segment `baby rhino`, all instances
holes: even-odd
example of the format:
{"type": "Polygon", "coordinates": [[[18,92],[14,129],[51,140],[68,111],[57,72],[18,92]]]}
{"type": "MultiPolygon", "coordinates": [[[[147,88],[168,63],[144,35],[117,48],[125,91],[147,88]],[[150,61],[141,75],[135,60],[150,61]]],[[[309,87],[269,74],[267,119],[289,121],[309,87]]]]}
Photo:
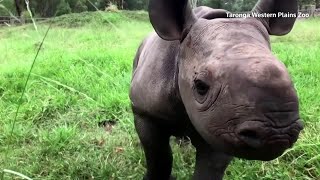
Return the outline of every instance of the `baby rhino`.
{"type": "MultiPolygon", "coordinates": [[[[292,28],[296,18],[269,17],[229,18],[230,13],[224,10],[212,9],[208,7],[199,7],[192,10],[187,0],[150,0],[149,9],[150,20],[156,32],[145,39],[139,48],[134,61],[134,68],[130,94],[134,116],[135,127],[143,147],[146,159],[147,169],[144,179],[149,180],[171,180],[172,154],[169,142],[171,136],[183,137],[188,136],[196,149],[196,161],[193,179],[200,180],[221,180],[225,170],[233,156],[246,159],[268,161],[278,157],[295,143],[302,128],[299,113],[299,103],[295,89],[285,66],[271,52],[269,35],[286,35],[292,28]]],[[[252,11],[261,15],[270,15],[280,12],[297,14],[297,0],[260,0],[252,11]]]]}

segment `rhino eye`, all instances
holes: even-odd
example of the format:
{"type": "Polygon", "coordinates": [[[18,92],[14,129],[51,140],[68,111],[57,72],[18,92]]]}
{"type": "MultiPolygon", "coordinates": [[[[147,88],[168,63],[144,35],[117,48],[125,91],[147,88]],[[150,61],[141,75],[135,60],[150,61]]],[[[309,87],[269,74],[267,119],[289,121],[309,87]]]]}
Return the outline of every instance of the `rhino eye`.
{"type": "Polygon", "coordinates": [[[195,88],[198,94],[202,96],[206,95],[209,89],[209,86],[207,84],[200,80],[195,80],[195,88]]]}

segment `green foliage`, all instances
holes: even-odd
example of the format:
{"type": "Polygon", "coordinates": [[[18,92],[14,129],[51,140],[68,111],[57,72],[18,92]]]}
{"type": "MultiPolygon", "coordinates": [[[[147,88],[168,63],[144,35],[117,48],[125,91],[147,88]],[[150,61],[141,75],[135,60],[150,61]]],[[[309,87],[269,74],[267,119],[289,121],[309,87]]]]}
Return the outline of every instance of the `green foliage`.
{"type": "Polygon", "coordinates": [[[299,4],[302,5],[314,5],[315,4],[315,0],[298,0],[299,4]]]}
{"type": "Polygon", "coordinates": [[[0,1],[0,16],[8,16],[10,15],[9,11],[10,12],[13,14],[17,13],[16,12],[15,6],[14,5],[14,1],[12,0],[4,0],[0,1]]]}
{"type": "Polygon", "coordinates": [[[64,0],[61,0],[58,6],[57,5],[57,10],[56,14],[57,16],[65,14],[69,14],[71,12],[71,8],[69,4],[69,3],[64,0]]]}
{"type": "MultiPolygon", "coordinates": [[[[92,4],[87,0],[45,0],[47,1],[39,0],[31,0],[30,5],[33,12],[38,16],[47,17],[51,17],[57,13],[58,15],[69,13],[71,12],[78,13],[86,11],[93,11],[100,10],[104,11],[109,4],[110,3],[117,6],[118,9],[141,10],[147,10],[148,0],[90,0],[92,4]],[[59,6],[61,3],[68,7],[59,6]]],[[[220,8],[228,10],[233,12],[237,12],[250,11],[254,6],[257,0],[198,0],[196,5],[205,5],[214,8],[220,8]]],[[[1,7],[1,5],[5,7],[14,14],[16,14],[16,11],[13,0],[4,0],[0,2],[0,15],[9,15],[8,11],[1,7]]],[[[299,6],[301,7],[304,5],[317,4],[317,7],[320,7],[320,0],[299,0],[299,6]]]]}
{"type": "Polygon", "coordinates": [[[88,8],[85,3],[85,1],[79,1],[81,0],[77,1],[75,5],[72,9],[72,11],[78,13],[83,12],[88,10],[88,8]]]}
{"type": "Polygon", "coordinates": [[[21,14],[22,17],[26,18],[30,18],[31,17],[29,12],[27,11],[23,11],[21,14]]]}
{"type": "Polygon", "coordinates": [[[198,1],[198,5],[210,6],[209,7],[220,9],[221,7],[222,9],[222,2],[219,0],[200,0],[202,1],[198,1]]]}
{"type": "Polygon", "coordinates": [[[201,5],[205,5],[214,8],[220,8],[228,10],[232,12],[238,12],[249,11],[253,8],[257,1],[258,0],[202,0],[197,4],[201,5]]]}
{"type": "MultiPolygon", "coordinates": [[[[61,4],[65,4],[68,2],[65,0],[46,0],[45,2],[41,0],[34,0],[29,2],[32,4],[30,5],[33,10],[34,13],[42,17],[50,17],[54,16],[57,12],[58,7],[61,2],[63,3],[61,4]]],[[[63,7],[60,8],[63,9],[63,7]]]]}
{"type": "Polygon", "coordinates": [[[254,7],[257,2],[257,0],[237,0],[235,4],[237,4],[234,7],[233,11],[237,12],[246,11],[251,11],[253,7],[254,7]]]}
{"type": "MultiPolygon", "coordinates": [[[[26,76],[39,44],[39,35],[30,24],[20,27],[12,27],[0,28],[0,133],[0,175],[2,169],[9,169],[26,175],[34,179],[52,180],[57,179],[141,179],[145,169],[145,159],[134,128],[128,93],[132,71],[132,61],[140,42],[152,29],[146,12],[130,12],[124,11],[120,13],[87,13],[64,15],[56,18],[40,53],[26,91],[13,135],[10,137],[11,123],[26,76]],[[104,120],[114,120],[118,123],[111,129],[97,125],[104,120]]],[[[278,159],[268,162],[250,161],[235,159],[228,168],[225,176],[225,180],[260,179],[268,180],[281,179],[285,180],[296,179],[318,179],[320,175],[320,136],[316,135],[320,132],[320,56],[320,18],[297,21],[292,32],[288,36],[280,37],[272,37],[272,49],[276,56],[283,60],[293,78],[300,99],[301,117],[305,124],[305,128],[295,146],[278,159]]],[[[173,174],[182,179],[189,179],[193,171],[195,151],[190,144],[180,145],[172,141],[174,164],[173,174]]],[[[47,23],[38,24],[39,32],[42,36],[48,27],[47,23]]],[[[5,173],[3,179],[20,179],[5,173]]]]}
{"type": "Polygon", "coordinates": [[[147,10],[148,0],[126,0],[127,6],[128,9],[133,10],[143,10],[141,9],[147,10]]]}
{"type": "MultiPolygon", "coordinates": [[[[254,6],[258,0],[198,0],[198,5],[204,5],[215,8],[222,8],[233,12],[237,12],[250,11],[254,6]]],[[[300,8],[301,7],[304,5],[308,5],[312,4],[312,5],[316,4],[317,1],[319,7],[320,5],[320,0],[298,0],[299,4],[300,8]]]]}
{"type": "Polygon", "coordinates": [[[110,3],[109,4],[105,9],[105,11],[118,12],[119,12],[119,10],[117,6],[117,5],[110,3]]]}
{"type": "MultiPolygon", "coordinates": [[[[92,4],[87,0],[45,0],[47,1],[39,0],[32,0],[30,5],[32,10],[36,15],[44,17],[51,17],[58,13],[60,15],[72,12],[77,13],[88,11],[95,11],[98,9],[104,11],[109,4],[110,3],[117,6],[118,9],[141,10],[147,10],[148,0],[90,0],[92,4]],[[68,6],[66,8],[62,7],[61,4],[68,6]]],[[[250,11],[258,0],[198,0],[196,5],[203,5],[218,9],[222,8],[233,12],[237,12],[250,11]]],[[[2,4],[5,7],[11,12],[15,15],[16,12],[13,0],[4,0],[0,2],[0,15],[9,15],[8,11],[1,7],[2,4]]],[[[320,7],[320,0],[299,0],[299,5],[301,9],[304,5],[317,4],[317,7],[320,7]]]]}

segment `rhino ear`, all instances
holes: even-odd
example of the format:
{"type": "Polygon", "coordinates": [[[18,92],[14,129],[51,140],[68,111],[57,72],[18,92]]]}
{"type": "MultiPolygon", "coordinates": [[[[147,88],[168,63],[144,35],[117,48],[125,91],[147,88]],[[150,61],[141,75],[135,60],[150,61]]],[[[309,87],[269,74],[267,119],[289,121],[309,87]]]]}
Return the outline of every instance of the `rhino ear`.
{"type": "Polygon", "coordinates": [[[298,4],[297,0],[259,0],[255,7],[254,7],[252,11],[258,13],[275,13],[277,17],[264,18],[260,18],[261,22],[265,25],[268,30],[270,35],[284,35],[290,32],[293,27],[294,24],[297,16],[298,16],[298,4]],[[282,17],[278,16],[278,13],[283,13],[287,14],[288,13],[292,15],[293,13],[295,17],[282,17]]]}
{"type": "Polygon", "coordinates": [[[186,33],[185,31],[190,29],[192,25],[196,22],[196,18],[188,1],[189,0],[150,0],[149,5],[149,15],[151,23],[157,33],[162,39],[169,40],[182,40],[186,33]]]}

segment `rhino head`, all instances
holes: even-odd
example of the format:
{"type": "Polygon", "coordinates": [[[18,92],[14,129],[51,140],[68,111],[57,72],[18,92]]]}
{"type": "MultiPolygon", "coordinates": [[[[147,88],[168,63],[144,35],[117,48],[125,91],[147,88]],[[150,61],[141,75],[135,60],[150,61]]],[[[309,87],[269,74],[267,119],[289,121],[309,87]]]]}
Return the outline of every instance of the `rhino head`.
{"type": "MultiPolygon", "coordinates": [[[[246,18],[227,18],[229,13],[223,10],[207,11],[206,7],[200,7],[193,11],[187,0],[151,0],[149,7],[150,20],[157,34],[166,41],[179,41],[179,51],[177,55],[179,62],[178,84],[180,96],[192,124],[204,140],[213,147],[218,147],[223,151],[234,156],[248,159],[269,160],[276,158],[295,143],[302,128],[302,124],[299,115],[299,103],[296,91],[286,68],[283,63],[272,54],[271,49],[269,35],[284,35],[290,32],[294,24],[296,18],[267,17],[259,18],[252,17],[246,18]]],[[[259,13],[276,13],[281,12],[297,14],[297,0],[260,0],[252,11],[259,13]]]]}

